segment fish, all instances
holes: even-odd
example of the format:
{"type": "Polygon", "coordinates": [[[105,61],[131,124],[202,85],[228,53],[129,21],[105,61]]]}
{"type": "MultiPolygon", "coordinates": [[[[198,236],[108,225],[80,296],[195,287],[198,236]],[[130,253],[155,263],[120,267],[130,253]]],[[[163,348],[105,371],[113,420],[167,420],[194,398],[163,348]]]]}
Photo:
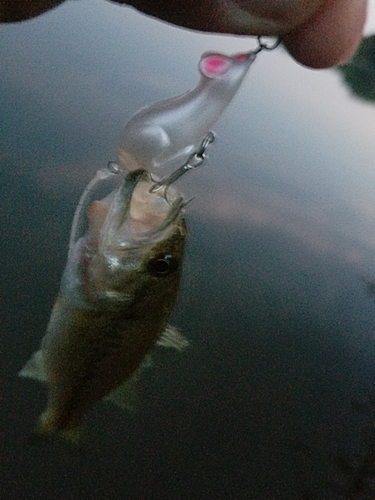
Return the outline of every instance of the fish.
{"type": "MultiPolygon", "coordinates": [[[[78,206],[73,224],[67,264],[62,277],[60,289],[45,335],[39,348],[18,374],[22,377],[32,378],[47,384],[48,390],[47,408],[39,418],[36,429],[37,435],[47,437],[55,436],[71,443],[79,443],[84,423],[94,406],[101,400],[109,400],[124,408],[132,408],[134,404],[134,385],[142,369],[149,364],[150,351],[157,345],[183,350],[189,342],[167,323],[176,299],[181,273],[185,241],[187,233],[183,197],[173,186],[160,190],[151,190],[154,182],[147,171],[141,169],[118,174],[123,179],[118,187],[102,198],[92,200],[95,189],[88,186],[78,206]]],[[[98,176],[93,184],[105,184],[105,177],[114,177],[108,173],[98,176]]]]}
{"type": "Polygon", "coordinates": [[[178,167],[187,161],[192,154],[199,150],[199,146],[209,130],[222,114],[234,97],[260,49],[230,56],[214,52],[207,52],[202,54],[198,66],[201,78],[197,86],[193,89],[179,96],[155,103],[140,110],[128,121],[123,130],[118,151],[118,163],[121,167],[129,170],[143,168],[153,173],[165,167],[170,168],[178,167]]]}

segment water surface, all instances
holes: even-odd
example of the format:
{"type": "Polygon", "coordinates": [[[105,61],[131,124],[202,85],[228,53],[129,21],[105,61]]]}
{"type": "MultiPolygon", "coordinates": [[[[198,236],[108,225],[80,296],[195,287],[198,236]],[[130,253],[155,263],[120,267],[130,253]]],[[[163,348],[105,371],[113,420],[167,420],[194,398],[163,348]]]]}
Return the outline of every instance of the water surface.
{"type": "Polygon", "coordinates": [[[366,292],[362,278],[374,278],[375,223],[375,107],[353,99],[335,71],[312,71],[297,65],[281,50],[259,57],[234,101],[217,126],[218,140],[211,149],[208,164],[181,181],[181,189],[195,200],[186,207],[190,233],[180,297],[172,321],[192,342],[186,353],[157,352],[153,367],[143,376],[141,406],[130,416],[108,405],[99,406],[89,420],[86,440],[81,451],[68,450],[61,446],[32,447],[26,439],[45,403],[45,390],[34,382],[17,379],[16,374],[42,338],[65,262],[71,221],[80,193],[97,169],[114,159],[121,128],[140,106],[184,92],[198,81],[196,65],[203,50],[242,51],[256,45],[253,40],[193,33],[162,24],[128,9],[101,2],[70,2],[38,19],[2,28],[1,43],[0,118],[2,290],[3,434],[1,457],[2,498],[55,499],[105,498],[118,499],[302,499],[309,491],[313,499],[345,498],[326,487],[325,479],[337,480],[331,455],[339,453],[355,458],[365,451],[359,436],[366,422],[349,407],[353,397],[362,400],[374,392],[374,301],[366,292]]]}

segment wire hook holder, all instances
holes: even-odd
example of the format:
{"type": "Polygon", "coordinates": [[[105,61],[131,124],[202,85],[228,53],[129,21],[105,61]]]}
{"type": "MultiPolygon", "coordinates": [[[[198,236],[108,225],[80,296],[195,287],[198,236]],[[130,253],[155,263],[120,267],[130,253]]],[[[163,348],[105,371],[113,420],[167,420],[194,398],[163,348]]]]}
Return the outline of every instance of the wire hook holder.
{"type": "Polygon", "coordinates": [[[258,36],[257,39],[258,43],[258,47],[254,50],[254,55],[256,55],[260,52],[264,50],[269,51],[271,51],[277,48],[281,43],[281,37],[277,37],[276,41],[271,45],[268,44],[262,41],[263,36],[258,36]]]}
{"type": "MultiPolygon", "coordinates": [[[[160,180],[156,181],[150,188],[150,193],[156,192],[164,187],[166,193],[167,189],[183,175],[187,172],[200,166],[203,164],[206,158],[206,150],[211,143],[215,140],[215,134],[210,130],[203,140],[198,150],[192,154],[186,162],[176,170],[169,175],[160,180]]],[[[151,179],[153,180],[151,173],[151,179]]]]}

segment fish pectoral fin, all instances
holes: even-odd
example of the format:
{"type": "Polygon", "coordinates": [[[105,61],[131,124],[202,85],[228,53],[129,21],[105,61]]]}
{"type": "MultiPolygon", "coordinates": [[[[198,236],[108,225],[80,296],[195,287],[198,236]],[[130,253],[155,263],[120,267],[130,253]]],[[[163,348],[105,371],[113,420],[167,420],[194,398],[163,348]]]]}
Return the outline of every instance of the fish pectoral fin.
{"type": "Polygon", "coordinates": [[[159,346],[170,348],[174,348],[180,351],[184,350],[189,344],[188,340],[181,334],[180,334],[176,328],[168,324],[167,327],[156,343],[159,346]]]}
{"type": "Polygon", "coordinates": [[[47,377],[44,368],[43,352],[41,350],[37,350],[31,357],[20,371],[17,376],[33,379],[43,383],[47,383],[47,377]]]}

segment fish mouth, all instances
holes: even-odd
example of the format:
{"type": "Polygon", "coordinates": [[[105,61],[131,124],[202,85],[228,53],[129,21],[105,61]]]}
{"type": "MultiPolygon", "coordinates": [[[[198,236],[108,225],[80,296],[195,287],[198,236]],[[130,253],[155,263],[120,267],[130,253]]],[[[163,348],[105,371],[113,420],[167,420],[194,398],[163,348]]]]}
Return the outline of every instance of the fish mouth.
{"type": "Polygon", "coordinates": [[[167,196],[167,190],[155,191],[151,189],[154,184],[148,172],[142,169],[138,169],[128,173],[118,189],[110,206],[101,231],[102,241],[108,246],[126,247],[150,243],[163,238],[179,216],[185,204],[182,196],[174,189],[169,187],[167,196]]]}

